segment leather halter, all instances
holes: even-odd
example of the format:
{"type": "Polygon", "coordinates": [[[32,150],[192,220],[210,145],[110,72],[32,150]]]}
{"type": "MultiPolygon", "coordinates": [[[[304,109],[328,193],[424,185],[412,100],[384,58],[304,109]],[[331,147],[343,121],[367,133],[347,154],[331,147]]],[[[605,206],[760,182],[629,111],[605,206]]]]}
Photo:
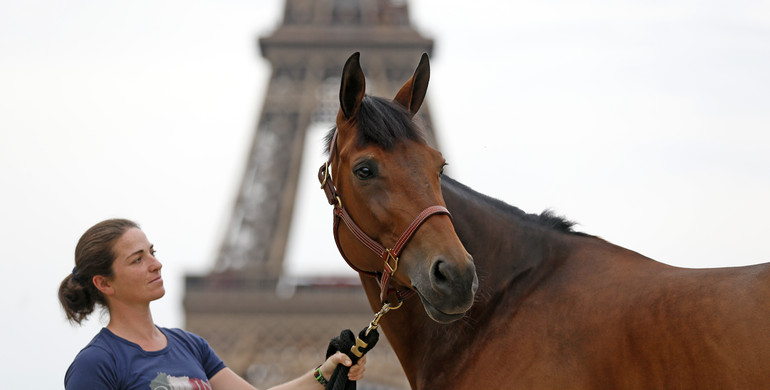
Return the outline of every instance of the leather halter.
{"type": "Polygon", "coordinates": [[[319,169],[318,177],[330,205],[334,205],[334,236],[339,252],[351,268],[360,273],[368,275],[376,278],[380,272],[362,270],[353,264],[345,254],[339,240],[339,224],[341,220],[355,237],[381,259],[383,260],[384,265],[379,282],[381,290],[380,298],[382,303],[386,302],[389,293],[394,291],[398,300],[403,301],[416,292],[410,289],[405,291],[392,288],[390,284],[390,279],[398,268],[399,255],[419,227],[430,217],[437,214],[444,214],[452,216],[444,206],[436,205],[428,207],[418,214],[401,235],[392,248],[388,249],[378,242],[370,237],[357,225],[344,207],[339,194],[330,176],[332,160],[336,152],[336,145],[338,133],[336,129],[330,143],[329,158],[319,169]]]}

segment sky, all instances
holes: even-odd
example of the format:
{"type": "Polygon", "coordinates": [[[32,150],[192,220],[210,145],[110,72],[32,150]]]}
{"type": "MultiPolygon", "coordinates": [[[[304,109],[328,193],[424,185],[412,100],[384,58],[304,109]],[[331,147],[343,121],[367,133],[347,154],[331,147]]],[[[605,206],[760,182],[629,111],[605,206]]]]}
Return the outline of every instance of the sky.
{"type": "MultiPolygon", "coordinates": [[[[770,206],[770,4],[759,0],[573,1],[410,0],[411,20],[422,34],[436,40],[427,100],[451,176],[478,190],[532,213],[550,209],[579,223],[577,228],[671,265],[689,267],[735,266],[770,261],[770,246],[766,246],[770,206]]],[[[97,313],[82,328],[68,324],[56,298],[59,283],[72,270],[75,242],[88,227],[105,218],[124,217],[139,221],[162,261],[167,296],[152,304],[155,322],[163,326],[184,327],[182,300],[185,275],[203,275],[212,269],[243,173],[270,68],[257,50],[256,37],[270,33],[280,22],[282,0],[133,0],[2,0],[0,6],[0,236],[4,282],[0,285],[5,311],[1,325],[5,352],[0,359],[0,374],[6,387],[61,388],[65,370],[75,355],[106,322],[97,313]]],[[[312,173],[322,161],[316,129],[312,129],[298,198],[292,237],[307,237],[306,231],[328,229],[318,244],[326,254],[311,264],[302,247],[290,246],[286,274],[351,273],[334,249],[330,211],[312,173]]]]}

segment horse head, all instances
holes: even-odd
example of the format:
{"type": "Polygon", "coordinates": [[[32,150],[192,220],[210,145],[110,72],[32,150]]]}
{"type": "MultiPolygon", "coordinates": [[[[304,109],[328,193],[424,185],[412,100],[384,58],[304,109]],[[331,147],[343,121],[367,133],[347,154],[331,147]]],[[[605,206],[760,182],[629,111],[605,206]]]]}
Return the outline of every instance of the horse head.
{"type": "MultiPolygon", "coordinates": [[[[397,289],[415,291],[420,298],[426,312],[436,322],[447,323],[461,318],[472,305],[478,284],[473,260],[458,238],[442,197],[440,180],[445,162],[441,153],[428,145],[413,118],[425,98],[430,73],[428,56],[424,54],[414,74],[404,85],[393,100],[365,95],[365,78],[359,62],[359,53],[354,53],[344,66],[340,90],[340,105],[335,128],[328,138],[330,145],[329,164],[322,171],[331,170],[332,194],[327,193],[337,216],[347,214],[344,229],[335,224],[335,235],[340,252],[354,269],[373,275],[386,274],[383,284],[392,284],[397,289]],[[372,247],[391,248],[384,251],[372,247]]],[[[388,292],[384,289],[383,300],[388,292]]]]}

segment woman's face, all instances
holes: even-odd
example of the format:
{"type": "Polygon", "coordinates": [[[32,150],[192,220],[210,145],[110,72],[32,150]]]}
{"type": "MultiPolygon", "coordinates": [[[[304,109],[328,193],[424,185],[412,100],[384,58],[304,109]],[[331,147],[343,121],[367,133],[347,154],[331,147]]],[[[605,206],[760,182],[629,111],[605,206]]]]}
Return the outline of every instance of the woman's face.
{"type": "Polygon", "coordinates": [[[111,281],[115,294],[109,298],[113,300],[119,300],[128,305],[135,303],[145,304],[162,297],[165,293],[161,271],[162,265],[154,255],[155,251],[153,246],[148,240],[143,231],[137,228],[130,228],[114,243],[113,250],[115,257],[113,264],[114,275],[111,281]]]}

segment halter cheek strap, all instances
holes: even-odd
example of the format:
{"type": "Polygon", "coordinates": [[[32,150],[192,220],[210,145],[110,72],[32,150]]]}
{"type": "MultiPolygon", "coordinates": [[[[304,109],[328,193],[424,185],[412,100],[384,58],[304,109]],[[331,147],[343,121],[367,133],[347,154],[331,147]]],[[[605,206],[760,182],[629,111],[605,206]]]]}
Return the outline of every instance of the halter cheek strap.
{"type": "Polygon", "coordinates": [[[409,289],[405,292],[391,288],[390,279],[398,268],[399,255],[411,238],[422,224],[430,217],[437,214],[444,214],[452,216],[444,206],[436,205],[428,207],[418,214],[401,235],[392,248],[388,249],[370,237],[357,225],[344,207],[340,197],[330,177],[330,166],[336,147],[337,134],[335,130],[331,143],[328,161],[320,167],[318,177],[330,205],[334,205],[334,235],[336,244],[340,253],[350,267],[360,273],[375,277],[379,276],[377,272],[362,270],[353,264],[346,256],[339,240],[339,222],[342,221],[352,234],[364,245],[383,260],[384,264],[380,279],[381,301],[385,302],[390,292],[395,292],[400,302],[414,294],[413,290],[409,289]]]}

